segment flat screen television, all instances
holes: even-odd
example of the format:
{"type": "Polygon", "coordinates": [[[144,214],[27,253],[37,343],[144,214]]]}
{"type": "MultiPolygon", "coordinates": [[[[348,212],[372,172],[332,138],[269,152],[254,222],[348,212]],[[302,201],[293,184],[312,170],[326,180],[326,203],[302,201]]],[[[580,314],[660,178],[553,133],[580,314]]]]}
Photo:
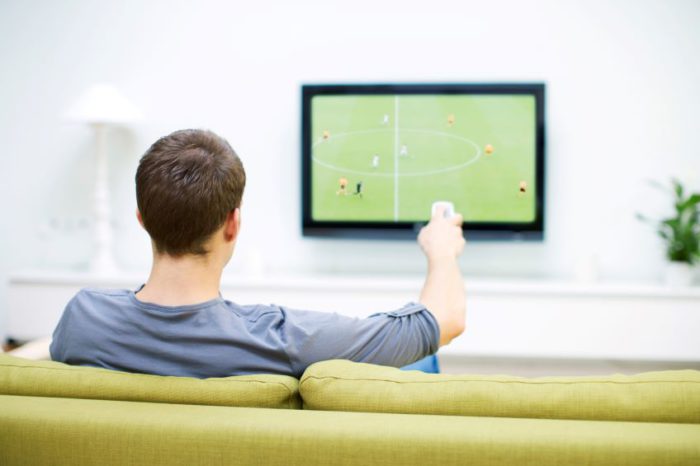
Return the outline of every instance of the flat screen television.
{"type": "Polygon", "coordinates": [[[544,232],[545,122],[544,111],[545,85],[541,83],[511,84],[392,84],[370,85],[303,85],[302,90],[302,228],[304,236],[367,238],[415,238],[417,228],[429,220],[433,201],[450,201],[464,218],[463,228],[470,239],[542,239],[544,232]]]}

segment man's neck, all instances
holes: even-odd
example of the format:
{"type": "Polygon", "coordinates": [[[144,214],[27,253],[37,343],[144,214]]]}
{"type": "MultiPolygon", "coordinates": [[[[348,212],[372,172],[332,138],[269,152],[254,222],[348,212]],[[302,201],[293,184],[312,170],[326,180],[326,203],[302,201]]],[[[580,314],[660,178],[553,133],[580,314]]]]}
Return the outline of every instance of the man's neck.
{"type": "Polygon", "coordinates": [[[154,259],[153,266],[147,283],[136,295],[139,300],[146,302],[167,306],[178,306],[202,303],[218,297],[222,271],[221,267],[204,257],[196,257],[188,256],[180,258],[175,258],[165,255],[156,255],[154,259]]]}

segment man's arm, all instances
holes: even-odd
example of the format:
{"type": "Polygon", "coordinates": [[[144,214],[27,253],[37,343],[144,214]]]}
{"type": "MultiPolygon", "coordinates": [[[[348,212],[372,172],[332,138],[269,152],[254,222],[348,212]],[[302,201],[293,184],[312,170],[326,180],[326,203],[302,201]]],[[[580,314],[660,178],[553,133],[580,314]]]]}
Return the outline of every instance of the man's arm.
{"type": "Polygon", "coordinates": [[[428,263],[428,273],[419,300],[434,316],[438,323],[440,330],[440,346],[445,345],[464,331],[465,325],[466,300],[464,285],[457,259],[463,250],[465,242],[461,228],[462,216],[458,214],[450,218],[444,218],[444,207],[438,207],[428,224],[421,231],[418,237],[418,241],[426,256],[428,263]]]}
{"type": "Polygon", "coordinates": [[[52,337],[45,337],[45,338],[34,340],[25,344],[20,347],[10,351],[7,354],[18,357],[35,360],[51,360],[49,349],[52,339],[52,337]]]}
{"type": "Polygon", "coordinates": [[[333,313],[296,310],[279,307],[280,313],[269,313],[271,321],[265,324],[265,328],[273,329],[278,335],[277,341],[283,348],[289,360],[292,373],[299,377],[309,365],[319,361],[334,359],[345,359],[353,361],[399,367],[405,366],[438,351],[439,331],[435,318],[426,310],[424,304],[410,303],[395,311],[377,313],[365,318],[355,318],[333,313]]]}

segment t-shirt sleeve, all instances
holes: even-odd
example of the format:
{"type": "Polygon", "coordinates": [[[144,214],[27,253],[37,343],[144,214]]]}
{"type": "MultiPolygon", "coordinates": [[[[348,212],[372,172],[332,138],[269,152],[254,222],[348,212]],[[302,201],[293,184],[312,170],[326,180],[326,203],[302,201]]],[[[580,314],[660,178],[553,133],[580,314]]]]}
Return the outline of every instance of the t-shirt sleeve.
{"type": "Polygon", "coordinates": [[[434,317],[422,304],[410,303],[393,312],[378,313],[362,319],[349,317],[331,313],[292,310],[281,308],[284,317],[278,330],[295,374],[301,375],[308,366],[319,361],[333,359],[340,359],[398,367],[407,365],[436,352],[439,345],[439,327],[434,317]]]}
{"type": "Polygon", "coordinates": [[[76,300],[75,295],[66,306],[60,319],[52,335],[52,341],[49,348],[51,360],[65,363],[67,351],[67,347],[71,341],[70,330],[72,323],[72,309],[76,300]]]}

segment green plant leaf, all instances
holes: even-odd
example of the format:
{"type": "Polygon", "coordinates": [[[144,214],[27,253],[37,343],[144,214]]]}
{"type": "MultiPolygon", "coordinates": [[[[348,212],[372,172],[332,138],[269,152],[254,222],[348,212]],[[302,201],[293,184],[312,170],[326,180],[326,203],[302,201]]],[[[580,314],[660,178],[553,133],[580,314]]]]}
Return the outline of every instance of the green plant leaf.
{"type": "Polygon", "coordinates": [[[673,188],[678,199],[682,198],[683,196],[683,187],[682,185],[677,179],[673,178],[672,181],[673,188]]]}
{"type": "Polygon", "coordinates": [[[699,193],[695,193],[686,199],[687,200],[682,201],[678,207],[678,210],[682,210],[691,209],[699,205],[700,205],[700,195],[699,193]]]}
{"type": "Polygon", "coordinates": [[[657,224],[656,233],[666,242],[666,255],[669,260],[691,263],[700,262],[700,193],[690,193],[688,197],[684,196],[685,189],[677,178],[671,178],[671,190],[657,182],[652,181],[648,183],[656,188],[669,192],[673,197],[673,205],[676,213],[671,217],[659,220],[653,220],[640,213],[636,213],[636,218],[647,223],[657,224]]]}
{"type": "Polygon", "coordinates": [[[658,189],[665,192],[669,192],[669,190],[667,186],[655,180],[651,179],[646,181],[652,188],[658,189]]]}
{"type": "Polygon", "coordinates": [[[646,223],[653,223],[651,219],[642,214],[638,212],[636,213],[635,214],[635,218],[640,221],[646,223]]]}
{"type": "Polygon", "coordinates": [[[679,228],[680,226],[680,218],[676,217],[672,218],[670,218],[662,220],[660,224],[666,225],[672,229],[675,230],[679,228]]]}

